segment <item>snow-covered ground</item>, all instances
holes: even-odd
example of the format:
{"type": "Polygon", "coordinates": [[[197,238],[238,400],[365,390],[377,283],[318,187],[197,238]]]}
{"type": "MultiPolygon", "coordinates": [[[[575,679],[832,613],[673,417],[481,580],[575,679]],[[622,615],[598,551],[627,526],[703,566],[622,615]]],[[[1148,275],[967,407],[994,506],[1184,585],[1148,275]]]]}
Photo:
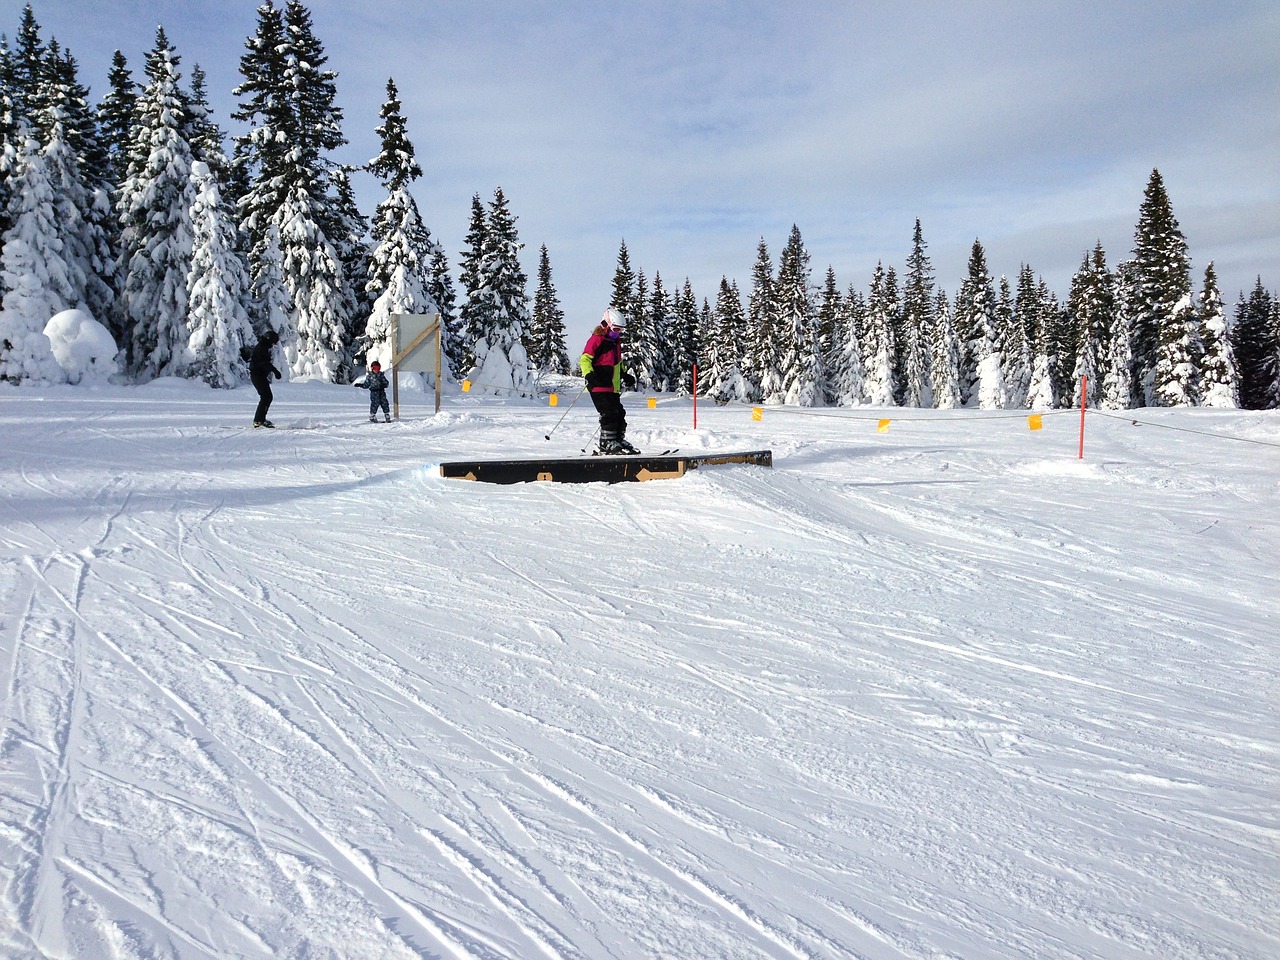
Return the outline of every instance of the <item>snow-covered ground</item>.
{"type": "Polygon", "coordinates": [[[439,416],[422,393],[403,395],[400,423],[366,423],[367,395],[344,386],[281,384],[271,418],[300,429],[249,430],[254,393],[164,380],[145,387],[0,388],[0,954],[8,958],[539,958],[1273,958],[1280,955],[1280,414],[1196,410],[1089,416],[1084,461],[1077,459],[1078,413],[1049,414],[1038,432],[1020,415],[892,411],[888,433],[876,432],[881,411],[700,408],[696,433],[688,401],[627,399],[632,439],[645,449],[773,449],[774,467],[715,466],[654,483],[501,486],[440,479],[434,465],[449,459],[579,455],[595,424],[585,401],[545,440],[567,407],[449,394],[439,416]]]}

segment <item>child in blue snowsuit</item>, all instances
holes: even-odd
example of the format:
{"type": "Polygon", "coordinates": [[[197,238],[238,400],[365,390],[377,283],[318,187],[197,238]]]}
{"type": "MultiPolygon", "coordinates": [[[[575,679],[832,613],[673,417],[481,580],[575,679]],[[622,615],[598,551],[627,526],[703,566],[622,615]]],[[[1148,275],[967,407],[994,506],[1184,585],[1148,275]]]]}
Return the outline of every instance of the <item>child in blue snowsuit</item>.
{"type": "Polygon", "coordinates": [[[385,422],[390,424],[391,420],[386,392],[389,382],[386,375],[382,373],[380,363],[376,361],[369,365],[369,371],[362,382],[355,382],[353,386],[368,389],[370,393],[370,422],[377,422],[377,412],[380,408],[384,415],[385,422]]]}

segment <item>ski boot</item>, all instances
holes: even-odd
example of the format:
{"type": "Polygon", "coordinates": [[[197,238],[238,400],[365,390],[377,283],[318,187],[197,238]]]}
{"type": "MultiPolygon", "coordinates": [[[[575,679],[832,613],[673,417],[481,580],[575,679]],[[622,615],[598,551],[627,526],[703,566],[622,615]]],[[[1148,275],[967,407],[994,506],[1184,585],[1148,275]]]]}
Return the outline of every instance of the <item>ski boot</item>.
{"type": "Polygon", "coordinates": [[[624,438],[620,438],[617,442],[620,452],[626,455],[639,455],[641,451],[624,438]]]}

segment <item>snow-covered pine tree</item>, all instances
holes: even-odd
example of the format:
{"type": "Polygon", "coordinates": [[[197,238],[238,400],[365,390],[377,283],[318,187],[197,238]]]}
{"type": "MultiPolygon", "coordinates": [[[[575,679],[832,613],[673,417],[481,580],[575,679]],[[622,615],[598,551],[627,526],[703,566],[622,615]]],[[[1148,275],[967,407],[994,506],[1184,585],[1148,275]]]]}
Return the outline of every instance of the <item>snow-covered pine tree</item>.
{"type": "Polygon", "coordinates": [[[975,239],[969,259],[967,275],[956,298],[954,317],[961,349],[960,356],[960,381],[962,405],[983,405],[984,396],[987,404],[994,403],[999,396],[1006,396],[1002,376],[998,385],[991,378],[1000,371],[1000,366],[987,364],[981,372],[978,367],[992,355],[1000,352],[1001,346],[999,331],[995,319],[995,294],[987,267],[984,247],[975,239]],[[980,374],[991,380],[984,395],[980,383],[980,374]]]}
{"type": "Polygon", "coordinates": [[[636,378],[638,388],[661,392],[667,390],[669,365],[666,346],[673,306],[660,274],[655,272],[643,319],[638,324],[632,320],[629,326],[624,361],[636,378]]]}
{"type": "Polygon", "coordinates": [[[822,289],[818,297],[816,310],[817,324],[817,345],[822,373],[821,391],[824,405],[836,402],[834,382],[840,362],[837,356],[844,340],[840,327],[843,316],[842,305],[843,298],[838,285],[834,269],[830,264],[826,272],[822,289]]]}
{"type": "Polygon", "coordinates": [[[1202,348],[1199,338],[1200,321],[1195,310],[1192,294],[1189,290],[1175,305],[1171,315],[1160,324],[1159,341],[1154,379],[1155,389],[1154,397],[1156,405],[1167,407],[1198,405],[1200,396],[1199,369],[1202,348]]]}
{"type": "Polygon", "coordinates": [[[460,257],[460,281],[464,297],[458,318],[459,346],[458,352],[463,364],[454,370],[467,371],[474,365],[475,359],[474,349],[477,341],[487,327],[496,308],[485,271],[485,251],[487,247],[488,218],[485,206],[478,193],[472,196],[469,225],[460,257]]]}
{"type": "Polygon", "coordinates": [[[1136,281],[1133,261],[1122,261],[1117,266],[1114,276],[1115,304],[1114,322],[1102,372],[1103,380],[1103,391],[1100,401],[1103,409],[1128,409],[1137,405],[1132,344],[1133,340],[1133,323],[1129,306],[1134,300],[1133,290],[1136,281]]]}
{"type": "Polygon", "coordinates": [[[1017,298],[1015,302],[1007,276],[1001,276],[997,307],[997,318],[1004,345],[1002,353],[1002,372],[1008,394],[1008,405],[1012,408],[1024,407],[1030,385],[1032,360],[1031,347],[1026,334],[1026,319],[1023,315],[1023,306],[1032,302],[1025,298],[1024,289],[1032,285],[1033,277],[1030,267],[1024,264],[1019,271],[1017,298]]]}
{"type": "Polygon", "coordinates": [[[712,317],[712,329],[704,347],[708,368],[704,376],[700,366],[700,382],[706,382],[705,395],[718,403],[743,402],[749,398],[750,390],[742,375],[740,363],[741,334],[746,323],[741,299],[737,286],[722,276],[712,317]]]}
{"type": "Polygon", "coordinates": [[[773,398],[778,402],[805,407],[819,406],[823,401],[821,358],[819,350],[817,315],[812,296],[809,257],[798,227],[793,225],[780,259],[777,281],[774,289],[782,351],[780,366],[781,384],[773,398]]]}
{"type": "Polygon", "coordinates": [[[108,91],[97,107],[97,126],[106,161],[102,176],[105,182],[112,185],[122,182],[126,176],[130,149],[132,122],[138,91],[129,70],[126,57],[117,49],[113,55],[112,66],[108,76],[108,91]]]}
{"type": "Polygon", "coordinates": [[[188,282],[189,328],[184,375],[200,378],[214,388],[233,388],[243,380],[246,372],[241,349],[254,340],[246,303],[251,283],[247,266],[240,251],[233,213],[223,201],[217,176],[203,160],[192,163],[195,197],[191,212],[193,244],[188,282]]]}
{"type": "Polygon", "coordinates": [[[1175,341],[1181,338],[1183,321],[1175,318],[1176,312],[1191,293],[1190,264],[1186,239],[1180,229],[1159,171],[1153,170],[1145,192],[1135,233],[1134,260],[1134,282],[1129,309],[1133,325],[1133,346],[1135,374],[1141,405],[1147,406],[1159,404],[1155,373],[1163,340],[1175,341]],[[1166,335],[1162,335],[1162,327],[1172,322],[1177,329],[1166,335]]]}
{"type": "Polygon", "coordinates": [[[129,362],[135,376],[143,381],[162,376],[179,375],[185,364],[185,352],[189,334],[187,323],[187,280],[191,266],[192,238],[190,215],[194,199],[191,148],[183,133],[186,110],[179,84],[179,58],[160,27],[145,67],[149,82],[139,97],[126,179],[117,198],[117,209],[122,227],[120,261],[121,293],[117,303],[129,336],[129,362]]]}
{"type": "Polygon", "coordinates": [[[900,384],[899,390],[901,405],[913,407],[933,407],[933,386],[931,380],[931,356],[930,343],[934,335],[934,273],[923,238],[921,223],[917,217],[914,228],[911,253],[908,258],[903,290],[903,298],[900,328],[902,339],[898,346],[900,384]]]}
{"type": "Polygon", "coordinates": [[[1234,408],[1239,407],[1238,390],[1238,378],[1235,361],[1229,338],[1225,313],[1212,260],[1206,268],[1203,286],[1200,296],[1198,314],[1200,323],[1199,336],[1203,352],[1200,367],[1200,397],[1203,407],[1234,408]]]}
{"type": "Polygon", "coordinates": [[[752,389],[752,399],[764,401],[769,397],[775,396],[781,389],[782,375],[780,367],[781,351],[777,334],[777,311],[772,260],[765,242],[761,237],[752,273],[752,287],[748,297],[745,341],[748,352],[744,372],[752,389]]]}
{"type": "Polygon", "coordinates": [[[282,257],[277,228],[274,224],[269,224],[255,263],[250,264],[252,287],[252,299],[250,305],[250,314],[255,331],[260,334],[270,330],[282,335],[289,329],[291,303],[283,280],[282,257]]]}
{"type": "Polygon", "coordinates": [[[547,247],[544,243],[540,248],[536,290],[534,295],[531,334],[534,350],[530,360],[539,371],[564,375],[571,373],[563,311],[554,285],[547,247]]]}
{"type": "Polygon", "coordinates": [[[878,262],[872,277],[862,341],[865,359],[865,394],[868,403],[878,406],[893,406],[898,393],[895,380],[896,374],[893,316],[897,308],[896,291],[892,282],[892,267],[886,273],[882,262],[878,262]]]}
{"type": "Polygon", "coordinates": [[[475,344],[475,363],[469,375],[476,389],[506,395],[533,396],[536,391],[535,377],[525,346],[529,341],[529,301],[526,276],[518,259],[521,243],[503,191],[498,187],[489,206],[483,259],[481,269],[492,311],[475,344]]]}
{"type": "Polygon", "coordinates": [[[1230,339],[1237,366],[1239,384],[1238,395],[1241,408],[1254,410],[1274,408],[1277,404],[1275,384],[1280,372],[1280,327],[1273,322],[1276,305],[1280,300],[1267,291],[1259,275],[1247,300],[1242,293],[1237,304],[1230,339]]]}
{"type": "Polygon", "coordinates": [[[375,300],[364,331],[367,362],[377,361],[390,370],[394,346],[391,342],[391,315],[396,314],[431,314],[439,311],[429,292],[430,269],[435,246],[409,190],[411,184],[423,174],[408,136],[395,82],[389,79],[386,88],[387,97],[380,111],[382,123],[377,129],[381,144],[380,154],[369,162],[368,168],[381,182],[388,194],[375,211],[372,232],[375,243],[370,259],[367,291],[375,300]]]}
{"type": "Polygon", "coordinates": [[[1114,280],[1106,264],[1105,253],[1100,239],[1091,253],[1085,254],[1081,267],[1073,278],[1068,304],[1068,321],[1074,325],[1078,343],[1075,365],[1072,372],[1072,402],[1074,406],[1098,407],[1103,399],[1105,374],[1115,323],[1115,301],[1114,280]],[[1080,392],[1081,379],[1085,377],[1086,395],[1082,399],[1080,392]]]}
{"type": "Polygon", "coordinates": [[[341,264],[347,300],[351,305],[349,316],[350,323],[344,339],[347,345],[346,368],[342,379],[354,379],[356,365],[364,361],[364,332],[375,301],[367,287],[370,275],[372,247],[369,235],[369,223],[359,210],[348,170],[344,167],[333,171],[335,228],[334,243],[341,264]]]}
{"type": "Polygon", "coordinates": [[[946,292],[939,288],[935,300],[935,331],[931,346],[930,360],[934,397],[934,407],[938,409],[955,409],[961,406],[959,377],[960,347],[953,322],[951,309],[946,292]]]}
{"type": "Polygon", "coordinates": [[[1025,333],[1028,351],[1031,361],[1024,402],[1021,406],[1037,410],[1055,409],[1058,405],[1059,396],[1056,380],[1058,357],[1051,330],[1053,311],[1047,299],[1047,290],[1035,282],[1034,272],[1025,264],[1020,273],[1018,305],[1017,309],[1020,327],[1025,333]]]}
{"type": "Polygon", "coordinates": [[[687,397],[692,391],[692,367],[698,362],[700,337],[698,330],[698,305],[689,279],[685,278],[683,285],[674,295],[668,342],[669,374],[669,389],[687,397]]]}
{"type": "Polygon", "coordinates": [[[56,208],[41,146],[23,119],[17,123],[17,137],[22,147],[12,175],[10,203],[7,212],[8,227],[0,241],[0,288],[4,290],[0,306],[0,380],[12,382],[59,383],[66,379],[55,359],[48,339],[43,332],[47,322],[56,314],[71,307],[72,288],[55,220],[56,208]]]}
{"type": "Polygon", "coordinates": [[[620,244],[612,284],[609,307],[618,310],[631,321],[636,312],[636,275],[631,265],[629,253],[624,237],[620,244]]]}
{"type": "Polygon", "coordinates": [[[862,292],[851,285],[840,299],[833,329],[833,341],[827,373],[827,380],[831,403],[838,406],[856,406],[866,402],[866,374],[864,362],[863,332],[867,324],[867,304],[862,292]]]}
{"type": "Polygon", "coordinates": [[[433,253],[428,284],[428,292],[436,303],[439,310],[444,332],[443,350],[449,376],[456,378],[460,371],[464,369],[464,340],[457,305],[457,298],[444,246],[437,243],[433,253]]]}
{"type": "MultiPolygon", "coordinates": [[[[17,135],[17,119],[13,94],[13,57],[7,46],[7,39],[0,33],[0,255],[3,250],[2,239],[11,225],[7,215],[12,195],[11,180],[16,171],[20,149],[20,144],[17,135]]],[[[0,297],[5,290],[0,284],[0,297]]]]}
{"type": "Polygon", "coordinates": [[[342,111],[336,104],[335,72],[323,69],[328,59],[313,31],[310,13],[299,0],[288,0],[282,13],[269,0],[258,8],[258,28],[240,61],[244,82],[233,92],[243,100],[235,116],[248,124],[250,130],[237,141],[236,162],[251,171],[249,192],[240,200],[244,229],[252,240],[251,259],[256,271],[268,225],[275,224],[280,238],[282,276],[291,301],[291,328],[281,335],[286,361],[295,375],[336,382],[344,375],[352,306],[334,239],[341,230],[335,220],[328,153],[347,142],[341,131],[342,111]]]}

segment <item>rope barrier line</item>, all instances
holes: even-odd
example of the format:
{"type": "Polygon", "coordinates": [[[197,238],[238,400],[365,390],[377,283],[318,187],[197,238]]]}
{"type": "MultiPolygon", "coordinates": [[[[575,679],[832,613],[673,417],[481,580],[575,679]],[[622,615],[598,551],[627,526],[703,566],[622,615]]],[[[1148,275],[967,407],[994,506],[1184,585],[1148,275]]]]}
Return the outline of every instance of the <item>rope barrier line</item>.
{"type": "MultiPolygon", "coordinates": [[[[906,423],[954,422],[953,417],[933,415],[904,415],[924,408],[904,407],[891,407],[877,408],[874,414],[843,413],[839,408],[806,408],[741,401],[711,401],[716,408],[734,407],[745,409],[760,409],[791,416],[813,416],[828,419],[878,423],[884,420],[896,420],[906,423]]],[[[1086,416],[1128,421],[1134,425],[1146,426],[1224,440],[1276,448],[1280,448],[1280,442],[1238,437],[1141,420],[1125,414],[1104,412],[1093,408],[1086,408],[1086,416]]],[[[1033,416],[1043,417],[1076,416],[1080,412],[1078,408],[993,413],[977,418],[981,422],[1004,420],[1024,420],[1033,416]]],[[[471,386],[524,395],[521,391],[509,386],[470,381],[471,386]]],[[[535,382],[535,396],[548,396],[566,391],[547,388],[544,383],[535,382]]],[[[664,405],[693,400],[688,395],[656,399],[656,404],[664,405]]],[[[642,395],[646,391],[631,391],[642,395]]]]}
{"type": "Polygon", "coordinates": [[[1090,415],[1112,419],[1129,421],[1133,425],[1146,426],[1209,437],[1224,440],[1280,448],[1280,443],[1243,437],[1237,437],[1221,434],[1141,420],[1126,415],[1089,410],[1090,415]]]}

